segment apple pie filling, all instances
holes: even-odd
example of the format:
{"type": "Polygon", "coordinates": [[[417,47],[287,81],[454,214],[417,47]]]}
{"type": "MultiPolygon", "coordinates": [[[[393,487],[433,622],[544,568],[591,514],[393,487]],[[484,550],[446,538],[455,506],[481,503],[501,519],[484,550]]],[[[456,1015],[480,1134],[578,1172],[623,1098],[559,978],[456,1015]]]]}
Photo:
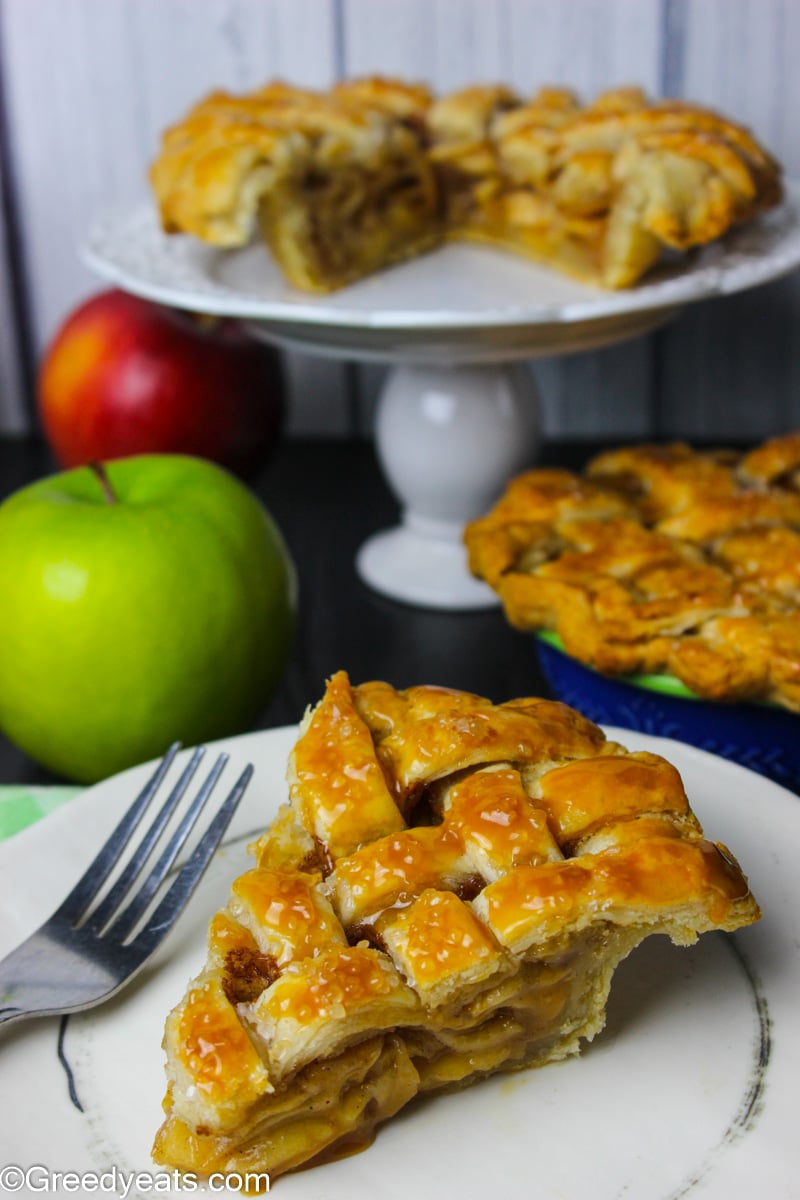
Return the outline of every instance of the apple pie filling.
{"type": "Polygon", "coordinates": [[[256,864],[234,882],[228,905],[211,921],[207,964],[167,1020],[164,1043],[167,1055],[166,1117],[153,1146],[157,1162],[194,1173],[264,1171],[273,1176],[370,1142],[378,1125],[422,1093],[465,1086],[499,1070],[541,1065],[575,1053],[602,1028],[611,979],[618,962],[650,933],[663,933],[684,945],[708,929],[733,929],[758,919],[758,908],[737,865],[725,849],[707,840],[691,811],[678,772],[655,754],[630,754],[573,711],[553,702],[523,699],[501,705],[446,689],[419,686],[400,693],[380,682],[353,688],[340,672],[303,726],[289,763],[289,802],[252,849],[256,864]]]}
{"type": "Polygon", "coordinates": [[[354,162],[334,169],[314,166],[271,190],[263,199],[258,212],[262,235],[288,277],[308,290],[321,291],[340,286],[430,247],[437,236],[435,229],[438,200],[432,173],[424,159],[408,157],[389,161],[369,170],[354,162]]]}

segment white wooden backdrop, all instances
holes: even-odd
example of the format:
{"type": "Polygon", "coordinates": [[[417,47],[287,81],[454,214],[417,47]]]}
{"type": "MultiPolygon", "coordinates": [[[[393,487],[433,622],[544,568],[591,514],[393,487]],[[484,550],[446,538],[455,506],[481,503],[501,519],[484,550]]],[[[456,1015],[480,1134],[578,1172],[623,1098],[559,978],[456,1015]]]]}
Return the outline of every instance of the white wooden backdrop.
{"type": "MultiPolygon", "coordinates": [[[[524,92],[545,81],[571,84],[586,94],[618,83],[639,82],[656,94],[683,96],[716,105],[750,125],[783,161],[789,174],[800,178],[800,0],[0,0],[0,187],[4,223],[0,233],[0,430],[23,431],[32,421],[24,390],[43,348],[63,317],[79,300],[102,286],[79,262],[76,249],[96,213],[107,206],[132,203],[146,195],[145,171],[162,129],[212,84],[243,90],[273,76],[322,87],[338,77],[375,71],[425,79],[441,90],[479,79],[508,81],[524,92]]],[[[549,434],[757,437],[800,424],[800,279],[796,277],[741,297],[706,303],[686,313],[668,330],[617,349],[536,364],[549,434]]],[[[368,432],[380,370],[291,357],[291,432],[346,435],[368,432]]]]}

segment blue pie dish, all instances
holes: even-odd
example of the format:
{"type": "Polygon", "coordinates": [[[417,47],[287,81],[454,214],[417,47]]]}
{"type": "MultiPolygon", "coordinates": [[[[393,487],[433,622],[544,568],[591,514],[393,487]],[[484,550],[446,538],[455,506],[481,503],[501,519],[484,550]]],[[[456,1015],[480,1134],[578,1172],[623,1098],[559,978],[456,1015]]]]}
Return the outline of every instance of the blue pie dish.
{"type": "Polygon", "coordinates": [[[800,715],[768,703],[722,703],[705,700],[692,693],[676,677],[665,675],[606,677],[565,653],[558,636],[549,632],[537,633],[537,651],[541,667],[555,697],[598,723],[618,726],[650,734],[672,738],[709,751],[753,770],[800,794],[800,715]]]}

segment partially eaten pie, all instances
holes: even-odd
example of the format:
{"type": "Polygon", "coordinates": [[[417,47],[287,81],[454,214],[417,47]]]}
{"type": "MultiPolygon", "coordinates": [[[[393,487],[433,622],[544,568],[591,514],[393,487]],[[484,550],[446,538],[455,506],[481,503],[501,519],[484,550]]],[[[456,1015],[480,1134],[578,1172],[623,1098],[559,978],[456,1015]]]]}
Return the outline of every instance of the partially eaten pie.
{"type": "Polygon", "coordinates": [[[556,631],[568,653],[605,674],[664,672],[674,675],[696,694],[712,700],[764,699],[800,711],[800,433],[774,438],[745,455],[727,451],[699,452],[682,443],[629,447],[600,454],[580,476],[565,470],[537,469],[515,478],[490,512],[467,526],[465,534],[472,571],[498,591],[510,623],[522,629],[556,631]]]}
{"type": "Polygon", "coordinates": [[[715,112],[678,101],[651,101],[636,87],[605,92],[585,107],[570,90],[546,87],[527,100],[503,86],[476,86],[436,99],[426,87],[377,77],[342,82],[325,94],[274,82],[245,96],[212,92],[166,133],[150,174],[165,231],[189,233],[222,248],[245,245],[257,227],[291,283],[306,290],[327,292],[450,239],[478,240],[533,257],[589,282],[612,288],[630,287],[669,251],[682,251],[707,243],[781,199],[780,167],[747,130],[715,112]]]}
{"type": "Polygon", "coordinates": [[[664,933],[681,945],[712,929],[733,930],[759,919],[759,908],[729,851],[705,839],[675,768],[655,754],[628,752],[576,712],[556,702],[524,698],[496,706],[476,696],[430,686],[398,691],[378,681],[353,688],[343,672],[333,677],[320,704],[306,718],[289,763],[289,802],[253,848],[255,866],[235,881],[228,905],[210,922],[208,963],[166,1021],[167,1115],[153,1147],[157,1162],[188,1172],[285,1172],[369,1141],[376,1127],[422,1093],[465,1086],[495,1071],[543,1064],[575,1053],[602,1028],[612,974],[619,961],[650,933],[664,933]]]}

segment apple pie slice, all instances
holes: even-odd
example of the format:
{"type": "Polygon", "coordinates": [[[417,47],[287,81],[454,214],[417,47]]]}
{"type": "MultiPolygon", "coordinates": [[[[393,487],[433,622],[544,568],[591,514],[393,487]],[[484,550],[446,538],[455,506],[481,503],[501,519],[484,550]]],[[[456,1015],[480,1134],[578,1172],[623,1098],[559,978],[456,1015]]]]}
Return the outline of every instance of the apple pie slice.
{"type": "Polygon", "coordinates": [[[546,1063],[575,1053],[602,1028],[612,973],[619,962],[648,934],[663,933],[683,945],[710,929],[732,930],[759,919],[759,909],[737,864],[726,849],[705,839],[674,767],[655,754],[627,752],[576,712],[556,702],[524,698],[496,706],[476,696],[430,686],[398,691],[378,681],[353,688],[343,671],[332,678],[321,702],[306,718],[289,762],[289,801],[252,849],[255,865],[233,883],[229,904],[210,922],[208,963],[166,1021],[167,1085],[166,1118],[154,1141],[155,1161],[186,1172],[285,1172],[369,1142],[377,1126],[421,1093],[464,1086],[496,1071],[546,1063]]]}

